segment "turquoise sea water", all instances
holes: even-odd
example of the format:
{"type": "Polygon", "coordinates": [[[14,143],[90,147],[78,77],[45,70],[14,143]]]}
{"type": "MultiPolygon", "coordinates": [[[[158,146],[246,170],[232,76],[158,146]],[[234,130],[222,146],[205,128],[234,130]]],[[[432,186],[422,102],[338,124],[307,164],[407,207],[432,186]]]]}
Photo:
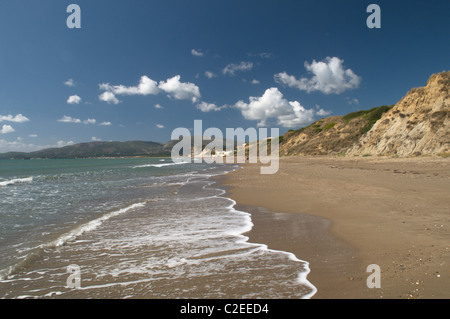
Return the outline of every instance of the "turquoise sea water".
{"type": "Polygon", "coordinates": [[[248,243],[244,233],[252,228],[250,214],[233,209],[235,202],[223,196],[225,192],[215,186],[211,178],[238,169],[237,165],[174,163],[168,158],[120,158],[116,159],[32,160],[12,160],[0,161],[0,298],[62,297],[105,298],[258,298],[298,298],[311,296],[316,289],[304,279],[308,271],[308,265],[291,254],[270,250],[258,243],[248,243]],[[71,264],[79,267],[81,284],[74,288],[68,284],[68,268],[71,264]]]}

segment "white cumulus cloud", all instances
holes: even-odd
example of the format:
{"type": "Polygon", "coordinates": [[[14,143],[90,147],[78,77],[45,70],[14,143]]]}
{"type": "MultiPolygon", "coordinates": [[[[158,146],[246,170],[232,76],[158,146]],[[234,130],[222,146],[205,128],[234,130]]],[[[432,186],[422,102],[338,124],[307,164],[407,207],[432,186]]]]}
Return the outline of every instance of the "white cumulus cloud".
{"type": "Polygon", "coordinates": [[[88,120],[84,120],[83,123],[84,124],[96,124],[96,119],[86,119],[88,120]]]}
{"type": "Polygon", "coordinates": [[[14,116],[10,115],[8,115],[4,116],[0,115],[0,122],[7,121],[5,122],[10,122],[21,123],[29,121],[29,119],[21,114],[18,114],[14,116]]]}
{"type": "Polygon", "coordinates": [[[88,119],[83,121],[77,118],[72,118],[74,117],[64,115],[62,118],[57,120],[58,122],[69,123],[82,124],[80,123],[87,124],[95,124],[96,122],[96,120],[94,119],[88,119]]]}
{"type": "Polygon", "coordinates": [[[153,94],[155,95],[159,93],[158,86],[157,88],[157,83],[145,75],[140,78],[139,84],[136,86],[132,86],[128,87],[123,85],[111,85],[108,83],[103,83],[99,85],[100,89],[114,93],[116,95],[146,95],[153,94]]]}
{"type": "Polygon", "coordinates": [[[319,108],[317,112],[315,113],[319,116],[327,116],[331,114],[332,113],[331,111],[327,111],[323,109],[319,108]]]}
{"type": "Polygon", "coordinates": [[[79,104],[81,101],[81,97],[77,95],[73,95],[69,97],[67,101],[68,104],[79,104]]]}
{"type": "Polygon", "coordinates": [[[267,125],[267,120],[272,119],[277,119],[277,124],[286,127],[296,127],[309,124],[314,121],[314,110],[310,109],[306,109],[297,101],[290,102],[284,98],[282,93],[277,88],[273,87],[266,90],[264,94],[260,97],[249,97],[249,104],[242,101],[239,101],[233,106],[240,110],[245,119],[259,121],[257,126],[263,126],[267,125]]]}
{"type": "Polygon", "coordinates": [[[106,102],[110,104],[117,104],[120,102],[112,92],[106,91],[99,95],[99,99],[102,101],[106,102]]]}
{"type": "Polygon", "coordinates": [[[305,78],[297,79],[295,76],[289,75],[285,72],[277,73],[274,77],[276,82],[284,84],[290,87],[309,92],[318,91],[327,94],[339,94],[349,89],[353,89],[358,87],[362,79],[354,73],[351,69],[345,69],[343,65],[344,61],[336,57],[328,57],[323,61],[318,62],[314,60],[310,65],[307,61],[304,65],[307,71],[312,74],[312,78],[305,78]]]}
{"type": "Polygon", "coordinates": [[[177,75],[171,78],[170,78],[165,81],[160,81],[158,88],[163,91],[167,93],[169,96],[179,100],[190,100],[194,103],[198,101],[201,97],[199,87],[192,83],[188,82],[180,82],[181,75],[177,75]]]}
{"type": "Polygon", "coordinates": [[[58,120],[58,122],[69,123],[74,123],[78,124],[81,123],[81,120],[77,118],[73,118],[69,116],[64,115],[61,119],[58,120]]]}
{"type": "Polygon", "coordinates": [[[3,125],[0,131],[1,134],[5,134],[14,132],[15,131],[13,127],[9,125],[5,125],[7,124],[3,125]]]}
{"type": "Polygon", "coordinates": [[[160,124],[156,124],[156,127],[160,129],[164,128],[164,125],[160,124]]]}
{"type": "Polygon", "coordinates": [[[108,103],[117,104],[120,102],[115,95],[147,95],[151,94],[155,95],[159,93],[159,90],[157,86],[157,82],[144,75],[145,76],[141,76],[139,83],[137,86],[111,85],[108,83],[103,83],[99,84],[99,88],[105,91],[99,97],[99,99],[108,103]]]}
{"type": "Polygon", "coordinates": [[[110,126],[112,123],[108,121],[107,122],[103,122],[98,125],[102,126],[110,126]]]}
{"type": "Polygon", "coordinates": [[[201,110],[202,112],[219,111],[224,108],[227,106],[217,106],[217,105],[213,103],[209,103],[205,102],[202,101],[196,105],[197,109],[201,110]]]}
{"type": "Polygon", "coordinates": [[[169,97],[180,100],[190,100],[195,104],[201,97],[199,87],[193,83],[180,81],[181,75],[177,75],[164,81],[160,81],[159,84],[146,76],[142,76],[138,85],[137,86],[127,87],[123,85],[111,85],[108,83],[103,83],[99,84],[99,89],[105,91],[99,95],[99,100],[112,104],[117,104],[121,102],[116,95],[147,95],[151,94],[156,95],[163,90],[169,97]]]}

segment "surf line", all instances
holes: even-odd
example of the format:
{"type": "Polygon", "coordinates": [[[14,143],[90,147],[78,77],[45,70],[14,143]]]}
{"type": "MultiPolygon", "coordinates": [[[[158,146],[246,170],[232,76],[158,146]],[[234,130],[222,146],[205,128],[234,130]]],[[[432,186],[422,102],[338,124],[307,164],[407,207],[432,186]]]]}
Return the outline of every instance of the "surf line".
{"type": "MultiPolygon", "coordinates": [[[[216,189],[222,193],[210,197],[222,198],[231,202],[227,209],[239,214],[243,215],[246,221],[246,225],[232,234],[239,238],[236,242],[239,243],[244,243],[250,246],[257,247],[266,251],[284,254],[292,261],[301,263],[305,266],[305,271],[299,273],[296,280],[298,284],[307,286],[311,291],[300,298],[303,299],[311,299],[316,294],[318,290],[307,278],[307,277],[311,271],[310,264],[308,261],[300,259],[293,253],[291,252],[269,248],[267,244],[249,242],[249,238],[243,234],[251,231],[254,225],[251,217],[251,213],[236,209],[237,202],[231,198],[227,197],[227,193],[224,189],[217,185],[217,181],[213,181],[209,178],[210,182],[202,188],[216,189]]],[[[224,173],[224,175],[242,168],[241,166],[224,173]]]]}

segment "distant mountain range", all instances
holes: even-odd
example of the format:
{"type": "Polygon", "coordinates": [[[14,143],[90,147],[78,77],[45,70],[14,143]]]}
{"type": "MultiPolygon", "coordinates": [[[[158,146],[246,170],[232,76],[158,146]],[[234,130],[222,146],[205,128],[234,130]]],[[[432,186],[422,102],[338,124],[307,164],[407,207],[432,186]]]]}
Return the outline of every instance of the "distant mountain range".
{"type": "MultiPolygon", "coordinates": [[[[50,148],[32,152],[10,152],[0,154],[0,159],[36,159],[40,158],[47,159],[60,159],[83,158],[110,157],[165,157],[170,156],[173,146],[177,144],[180,140],[171,140],[165,144],[148,141],[105,142],[99,141],[75,144],[59,148],[50,148]]],[[[212,141],[208,138],[203,138],[203,148],[212,141]]],[[[194,146],[194,137],[191,137],[191,142],[194,146]]],[[[224,146],[226,142],[224,139],[224,146]]]]}
{"type": "Polygon", "coordinates": [[[170,149],[165,148],[164,144],[155,142],[139,141],[115,142],[97,142],[82,143],[58,148],[51,148],[27,153],[23,152],[12,152],[0,154],[0,159],[25,159],[36,158],[57,159],[80,158],[103,157],[121,157],[144,156],[156,157],[161,156],[170,156],[170,149]]]}

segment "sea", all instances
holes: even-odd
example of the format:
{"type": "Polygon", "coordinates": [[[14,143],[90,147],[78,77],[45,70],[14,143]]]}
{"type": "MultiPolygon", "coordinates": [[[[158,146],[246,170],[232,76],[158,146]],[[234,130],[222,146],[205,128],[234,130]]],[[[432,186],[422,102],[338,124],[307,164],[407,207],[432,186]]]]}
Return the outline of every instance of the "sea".
{"type": "Polygon", "coordinates": [[[169,158],[98,158],[94,159],[54,159],[0,160],[0,299],[37,298],[85,298],[102,299],[149,298],[156,299],[203,298],[208,299],[231,298],[287,298],[292,299],[309,298],[315,294],[316,288],[307,279],[309,264],[291,253],[269,249],[264,243],[251,243],[246,235],[253,227],[250,213],[235,209],[235,203],[217,183],[214,178],[242,168],[235,164],[217,164],[174,162],[169,158]]]}

